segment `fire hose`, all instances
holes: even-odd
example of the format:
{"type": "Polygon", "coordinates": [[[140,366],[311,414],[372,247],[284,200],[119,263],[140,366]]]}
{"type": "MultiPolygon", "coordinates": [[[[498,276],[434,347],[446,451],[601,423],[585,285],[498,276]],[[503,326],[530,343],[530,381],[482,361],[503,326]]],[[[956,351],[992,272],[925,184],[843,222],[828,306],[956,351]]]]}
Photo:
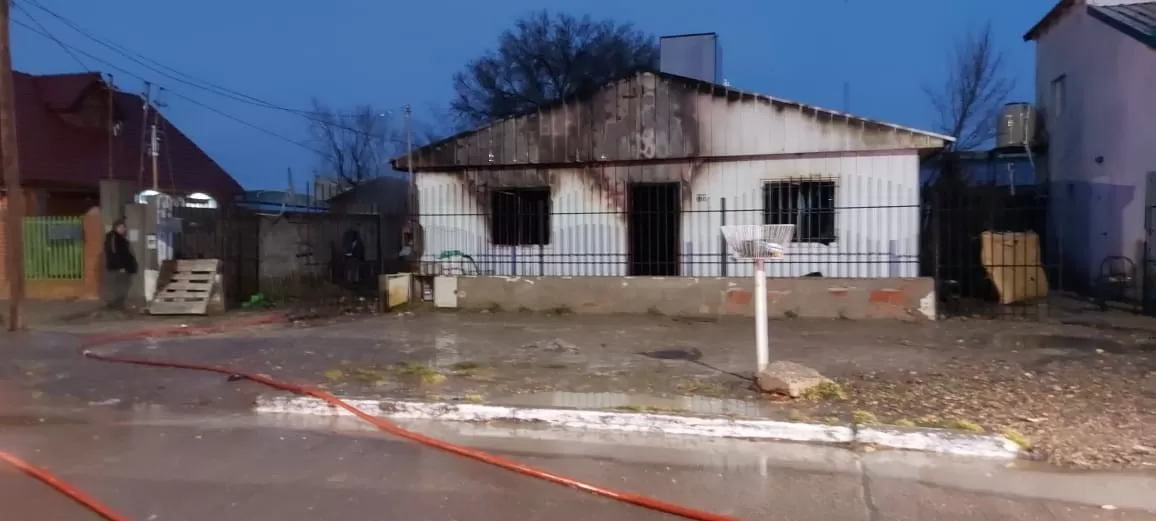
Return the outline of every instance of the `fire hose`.
{"type": "MultiPolygon", "coordinates": [[[[369,414],[348,404],[339,398],[321,389],[279,381],[268,376],[226,367],[118,356],[98,353],[92,350],[97,347],[136,340],[213,334],[284,322],[289,316],[275,314],[200,328],[176,327],[149,329],[127,333],[94,336],[82,341],[83,356],[96,360],[145,366],[191,370],[221,374],[233,380],[246,379],[276,389],[319,399],[333,407],[343,409],[387,433],[445,451],[545,481],[649,509],[699,521],[737,521],[732,517],[698,510],[640,495],[613,490],[521,464],[513,460],[451,443],[405,429],[393,423],[369,414]]],[[[125,521],[129,520],[86,494],[42,469],[36,467],[15,456],[0,451],[0,459],[55,489],[108,521],[125,521]]]]}

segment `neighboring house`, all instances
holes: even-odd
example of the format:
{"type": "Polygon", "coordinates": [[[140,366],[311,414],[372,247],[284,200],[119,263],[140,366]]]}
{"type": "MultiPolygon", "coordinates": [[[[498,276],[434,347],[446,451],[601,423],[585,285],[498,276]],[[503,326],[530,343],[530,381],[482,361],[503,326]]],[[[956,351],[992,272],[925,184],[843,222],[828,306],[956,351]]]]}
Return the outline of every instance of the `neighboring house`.
{"type": "MultiPolygon", "coordinates": [[[[920,153],[943,148],[949,137],[722,86],[707,81],[660,72],[639,71],[587,95],[549,105],[415,150],[413,156],[425,260],[434,261],[442,252],[459,251],[474,258],[479,272],[498,275],[593,276],[739,276],[751,274],[751,263],[728,260],[721,243],[720,224],[795,224],[797,229],[787,260],[769,267],[773,276],[800,276],[814,272],[845,277],[916,277],[919,242],[920,153]]],[[[394,169],[407,170],[407,157],[394,158],[394,169]]]]}
{"type": "MultiPolygon", "coordinates": [[[[143,187],[151,187],[152,177],[143,137],[153,119],[142,121],[144,100],[138,95],[110,89],[99,73],[52,75],[33,75],[15,72],[13,78],[16,112],[17,139],[27,215],[80,215],[99,203],[99,181],[110,177],[135,183],[144,178],[143,187]],[[142,157],[145,170],[141,175],[142,157]]],[[[219,201],[230,201],[243,190],[232,177],[164,117],[157,120],[161,138],[158,166],[161,191],[177,195],[205,192],[219,201]]]]}
{"type": "Polygon", "coordinates": [[[320,201],[310,195],[294,193],[282,190],[250,190],[241,194],[236,201],[236,205],[258,213],[275,214],[286,212],[298,212],[303,213],[328,211],[328,204],[324,201],[320,201]]]}
{"type": "MultiPolygon", "coordinates": [[[[409,215],[407,202],[411,185],[406,174],[396,173],[388,173],[380,177],[364,181],[357,186],[340,193],[328,199],[329,208],[337,220],[351,223],[358,222],[357,216],[361,214],[377,214],[377,233],[374,240],[366,239],[367,244],[380,244],[381,270],[388,273],[404,270],[404,259],[402,255],[403,241],[403,234],[409,215]]],[[[370,228],[362,224],[362,234],[367,233],[370,228]]],[[[361,218],[362,223],[368,222],[361,218]]]]}
{"type": "Polygon", "coordinates": [[[1048,141],[1050,171],[1051,227],[1048,234],[1052,250],[1063,252],[1065,279],[1085,287],[1100,275],[1101,264],[1110,256],[1126,256],[1140,266],[1149,240],[1145,230],[1146,208],[1156,205],[1154,177],[1156,170],[1156,98],[1152,93],[1156,82],[1156,2],[1112,0],[1063,0],[1024,36],[1024,40],[1037,42],[1036,93],[1048,141]]]}
{"type": "MultiPolygon", "coordinates": [[[[1042,162],[1046,160],[1046,156],[1034,157],[1029,158],[1026,153],[1008,153],[993,151],[963,151],[958,153],[962,179],[969,186],[999,186],[1008,188],[1034,186],[1039,182],[1038,173],[1043,171],[1042,162]]],[[[938,180],[940,172],[940,155],[922,162],[920,169],[920,182],[924,187],[932,185],[938,180]]]]}

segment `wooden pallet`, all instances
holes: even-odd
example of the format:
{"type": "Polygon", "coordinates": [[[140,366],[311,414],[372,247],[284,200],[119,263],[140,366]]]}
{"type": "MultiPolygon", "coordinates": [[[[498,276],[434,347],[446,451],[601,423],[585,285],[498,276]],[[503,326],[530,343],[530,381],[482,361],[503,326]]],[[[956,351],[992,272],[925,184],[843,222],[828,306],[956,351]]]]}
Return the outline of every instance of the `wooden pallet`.
{"type": "Polygon", "coordinates": [[[157,283],[158,290],[149,306],[149,313],[155,315],[208,315],[210,303],[220,299],[218,283],[221,263],[219,259],[193,259],[187,260],[166,261],[159,272],[157,283]]]}

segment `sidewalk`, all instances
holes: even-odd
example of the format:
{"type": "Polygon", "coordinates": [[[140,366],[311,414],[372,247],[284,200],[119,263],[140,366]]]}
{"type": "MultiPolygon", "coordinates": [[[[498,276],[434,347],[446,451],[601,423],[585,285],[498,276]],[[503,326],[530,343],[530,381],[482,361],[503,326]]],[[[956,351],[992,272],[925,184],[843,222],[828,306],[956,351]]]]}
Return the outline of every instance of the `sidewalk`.
{"type": "Polygon", "coordinates": [[[749,321],[693,322],[660,317],[610,317],[427,313],[394,315],[307,329],[289,328],[248,331],[225,337],[192,338],[118,348],[120,352],[154,358],[229,365],[290,380],[318,384],[341,396],[703,415],[737,418],[765,418],[804,422],[935,426],[972,432],[1009,433],[1031,447],[1034,454],[1057,463],[1089,469],[1156,465],[1156,334],[1147,330],[1017,322],[957,321],[921,325],[886,321],[832,321],[786,320],[772,322],[772,359],[795,361],[815,368],[840,385],[809,399],[791,401],[754,392],[750,380],[754,357],[749,321]]]}

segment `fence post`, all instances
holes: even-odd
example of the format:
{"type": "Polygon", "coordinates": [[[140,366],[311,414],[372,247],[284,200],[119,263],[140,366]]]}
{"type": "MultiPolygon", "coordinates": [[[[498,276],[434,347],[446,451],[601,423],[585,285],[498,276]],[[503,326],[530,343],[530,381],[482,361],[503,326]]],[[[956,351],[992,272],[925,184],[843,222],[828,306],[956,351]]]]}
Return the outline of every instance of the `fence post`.
{"type": "Polygon", "coordinates": [[[104,227],[100,208],[94,206],[83,217],[83,249],[84,253],[83,262],[83,284],[85,297],[96,300],[101,298],[102,277],[105,272],[103,258],[104,227]]]}
{"type": "MultiPolygon", "coordinates": [[[[721,247],[720,252],[720,276],[725,277],[727,276],[728,254],[727,245],[725,239],[719,231],[719,242],[721,247]]],[[[720,225],[726,226],[727,222],[727,211],[726,198],[720,198],[720,225]]]]}

